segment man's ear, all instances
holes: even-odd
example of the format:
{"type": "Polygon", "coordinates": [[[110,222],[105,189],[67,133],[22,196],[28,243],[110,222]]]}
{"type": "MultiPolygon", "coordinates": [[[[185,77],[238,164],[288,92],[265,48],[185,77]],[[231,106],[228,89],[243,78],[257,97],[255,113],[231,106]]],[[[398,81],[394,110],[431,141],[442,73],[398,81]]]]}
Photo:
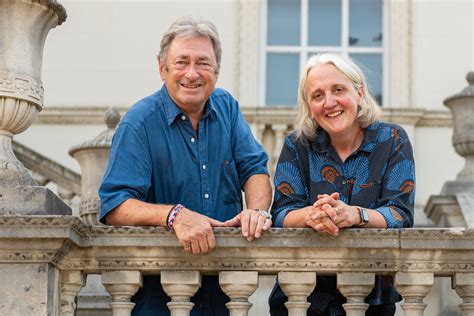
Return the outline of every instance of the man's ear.
{"type": "Polygon", "coordinates": [[[157,57],[158,64],[160,75],[162,81],[165,81],[166,75],[166,71],[165,66],[167,66],[163,63],[162,62],[160,57],[157,57]]]}

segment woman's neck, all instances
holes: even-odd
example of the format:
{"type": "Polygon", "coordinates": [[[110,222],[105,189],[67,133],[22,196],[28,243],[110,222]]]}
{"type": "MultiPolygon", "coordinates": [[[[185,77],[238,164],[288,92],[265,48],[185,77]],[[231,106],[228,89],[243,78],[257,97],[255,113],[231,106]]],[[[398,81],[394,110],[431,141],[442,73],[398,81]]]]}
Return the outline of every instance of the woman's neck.
{"type": "Polygon", "coordinates": [[[364,138],[364,130],[358,125],[356,129],[342,135],[338,135],[337,137],[331,137],[331,143],[343,162],[354,152],[360,147],[364,138]]]}

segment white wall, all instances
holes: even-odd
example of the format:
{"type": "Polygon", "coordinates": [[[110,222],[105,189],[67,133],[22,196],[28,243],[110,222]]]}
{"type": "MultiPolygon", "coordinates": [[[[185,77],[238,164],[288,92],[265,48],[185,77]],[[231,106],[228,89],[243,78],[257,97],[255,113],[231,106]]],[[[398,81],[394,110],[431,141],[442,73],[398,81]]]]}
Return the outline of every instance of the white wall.
{"type": "Polygon", "coordinates": [[[223,61],[218,85],[232,90],[233,82],[232,64],[234,60],[233,37],[236,33],[234,17],[236,0],[215,0],[195,1],[187,0],[123,1],[78,1],[64,0],[59,2],[66,8],[68,16],[66,22],[50,32],[46,41],[43,60],[43,82],[45,90],[45,106],[130,106],[139,99],[154,92],[161,86],[156,59],[162,35],[175,18],[187,15],[207,18],[217,25],[223,48],[223,61]]]}
{"type": "Polygon", "coordinates": [[[446,109],[442,103],[445,98],[459,92],[461,88],[467,86],[466,75],[468,71],[474,70],[474,0],[413,0],[413,37],[412,41],[413,63],[413,86],[412,90],[414,107],[432,109],[446,109]]]}

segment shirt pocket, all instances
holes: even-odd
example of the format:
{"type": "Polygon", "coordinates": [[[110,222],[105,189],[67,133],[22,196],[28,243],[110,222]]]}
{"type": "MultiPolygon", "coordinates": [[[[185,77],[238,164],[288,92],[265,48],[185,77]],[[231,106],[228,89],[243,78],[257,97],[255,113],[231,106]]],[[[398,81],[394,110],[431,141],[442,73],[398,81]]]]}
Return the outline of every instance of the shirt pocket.
{"type": "Polygon", "coordinates": [[[225,160],[221,165],[221,178],[220,185],[221,197],[224,204],[236,203],[241,201],[241,194],[239,178],[235,164],[233,161],[229,161],[225,160]]]}
{"type": "Polygon", "coordinates": [[[374,180],[361,184],[356,184],[357,187],[353,188],[353,193],[352,197],[351,204],[363,207],[374,207],[381,197],[383,187],[382,186],[382,182],[378,180],[374,180]]]}

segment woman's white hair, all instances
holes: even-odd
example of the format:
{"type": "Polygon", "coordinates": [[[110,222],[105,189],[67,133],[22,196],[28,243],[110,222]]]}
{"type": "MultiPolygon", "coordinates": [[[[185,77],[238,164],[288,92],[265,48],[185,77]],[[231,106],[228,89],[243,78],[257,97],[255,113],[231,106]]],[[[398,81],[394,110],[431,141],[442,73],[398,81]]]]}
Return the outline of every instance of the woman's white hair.
{"type": "Polygon", "coordinates": [[[313,118],[309,107],[307,95],[305,93],[305,88],[309,72],[318,65],[323,64],[333,64],[337,69],[351,80],[356,90],[363,89],[363,98],[361,104],[358,105],[358,112],[357,119],[361,127],[365,128],[374,122],[379,118],[381,111],[379,106],[372,95],[368,91],[366,78],[358,65],[351,59],[338,54],[330,53],[325,53],[313,56],[309,59],[300,77],[298,91],[298,114],[294,129],[298,138],[303,136],[312,139],[316,137],[318,125],[315,119],[313,118]]]}

